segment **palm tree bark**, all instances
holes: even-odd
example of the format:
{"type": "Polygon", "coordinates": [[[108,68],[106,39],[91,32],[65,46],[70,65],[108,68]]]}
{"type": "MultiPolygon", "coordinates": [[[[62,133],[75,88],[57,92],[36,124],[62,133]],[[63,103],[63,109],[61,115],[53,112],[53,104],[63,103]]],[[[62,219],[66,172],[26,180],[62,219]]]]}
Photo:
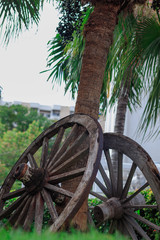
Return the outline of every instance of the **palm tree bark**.
{"type": "Polygon", "coordinates": [[[85,27],[84,33],[85,37],[85,48],[83,56],[81,73],[77,99],[75,111],[77,113],[81,112],[82,113],[88,114],[93,117],[97,119],[99,111],[99,102],[103,79],[106,63],[109,47],[111,46],[113,38],[113,32],[116,24],[117,18],[117,13],[119,9],[119,6],[111,4],[105,3],[102,1],[95,1],[97,2],[95,6],[94,10],[90,17],[88,22],[85,27]]]}
{"type": "MultiPolygon", "coordinates": [[[[82,113],[87,114],[96,119],[98,119],[100,99],[100,96],[106,64],[108,52],[113,40],[113,33],[117,20],[117,13],[119,9],[119,6],[111,4],[106,3],[102,0],[96,0],[95,7],[86,25],[84,30],[85,44],[85,49],[83,55],[81,72],[80,76],[80,80],[75,110],[76,113],[82,113]]],[[[87,198],[86,200],[72,221],[71,225],[75,228],[85,232],[87,228],[88,202],[87,198]]],[[[75,191],[80,181],[80,177],[75,180],[65,183],[65,188],[73,192],[75,191]]],[[[66,223],[65,229],[70,224],[71,223],[66,223]]],[[[85,162],[85,158],[81,161],[85,162]]]]}
{"type": "MultiPolygon", "coordinates": [[[[96,1],[95,7],[93,12],[90,17],[88,22],[85,27],[84,33],[85,37],[85,48],[83,56],[79,87],[75,110],[76,113],[84,113],[98,119],[99,110],[100,96],[106,63],[108,52],[113,40],[113,32],[116,24],[117,18],[117,13],[119,9],[119,6],[111,4],[105,3],[102,1],[96,1]]],[[[88,204],[87,199],[73,220],[73,225],[80,229],[84,232],[87,228],[87,220],[88,204]]],[[[72,190],[76,188],[80,180],[78,180],[72,184],[72,190]]]]}
{"type": "MultiPolygon", "coordinates": [[[[124,81],[122,81],[121,86],[121,93],[118,99],[118,103],[117,106],[115,122],[114,131],[115,133],[124,134],[125,122],[126,118],[127,106],[128,106],[129,94],[131,82],[131,69],[129,66],[128,71],[128,79],[124,81]]],[[[112,162],[114,171],[114,175],[117,182],[118,172],[118,152],[116,151],[112,151],[112,162]]],[[[118,187],[118,181],[117,183],[117,189],[118,187]]]]}

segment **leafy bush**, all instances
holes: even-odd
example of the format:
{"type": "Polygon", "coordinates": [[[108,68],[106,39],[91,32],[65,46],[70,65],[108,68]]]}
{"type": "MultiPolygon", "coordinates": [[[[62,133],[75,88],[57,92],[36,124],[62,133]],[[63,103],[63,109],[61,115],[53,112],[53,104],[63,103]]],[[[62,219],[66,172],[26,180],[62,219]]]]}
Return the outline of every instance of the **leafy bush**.
{"type": "MultiPolygon", "coordinates": [[[[147,219],[151,222],[157,225],[158,226],[160,226],[160,215],[158,210],[156,209],[149,209],[146,208],[144,209],[139,210],[138,214],[147,219]]],[[[151,189],[148,189],[142,192],[142,193],[145,199],[146,203],[146,204],[151,205],[156,205],[156,201],[153,193],[151,189]]],[[[146,225],[145,225],[141,223],[140,224],[148,235],[149,235],[151,239],[158,240],[160,239],[160,233],[159,233],[155,230],[154,230],[146,225]]]]}

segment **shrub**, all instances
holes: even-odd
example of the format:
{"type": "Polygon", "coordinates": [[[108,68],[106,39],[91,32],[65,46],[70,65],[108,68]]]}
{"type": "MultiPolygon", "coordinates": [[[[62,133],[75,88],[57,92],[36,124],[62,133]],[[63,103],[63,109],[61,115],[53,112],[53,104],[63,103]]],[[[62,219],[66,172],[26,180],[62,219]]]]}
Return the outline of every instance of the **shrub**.
{"type": "MultiPolygon", "coordinates": [[[[160,215],[158,210],[156,209],[150,209],[145,208],[138,211],[139,216],[140,215],[151,222],[157,225],[158,226],[160,226],[160,215]]],[[[151,205],[156,205],[156,201],[153,193],[151,189],[148,189],[142,192],[142,193],[145,199],[146,203],[146,204],[151,205]]],[[[149,235],[151,239],[158,240],[160,239],[160,233],[159,233],[155,230],[154,230],[146,225],[145,225],[141,223],[140,224],[148,235],[149,235]]]]}

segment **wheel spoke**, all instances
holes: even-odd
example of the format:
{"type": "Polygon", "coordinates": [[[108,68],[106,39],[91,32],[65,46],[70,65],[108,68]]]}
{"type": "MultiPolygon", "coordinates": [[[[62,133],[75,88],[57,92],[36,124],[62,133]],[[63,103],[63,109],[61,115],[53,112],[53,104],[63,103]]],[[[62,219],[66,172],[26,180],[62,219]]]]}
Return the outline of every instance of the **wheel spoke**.
{"type": "Polygon", "coordinates": [[[116,186],[114,174],[113,167],[110,155],[109,150],[104,150],[104,151],[106,158],[108,166],[111,183],[112,189],[112,195],[115,196],[116,190],[115,191],[116,187],[116,186]]]}
{"type": "Polygon", "coordinates": [[[125,203],[130,201],[142,191],[148,186],[149,186],[149,184],[147,181],[142,187],[135,192],[129,197],[122,202],[125,203]]]}
{"type": "Polygon", "coordinates": [[[10,192],[6,194],[5,193],[2,197],[3,202],[4,201],[17,197],[22,195],[25,191],[26,190],[25,187],[22,188],[12,192],[10,192]]]}
{"type": "Polygon", "coordinates": [[[126,211],[127,214],[132,217],[138,220],[139,221],[140,221],[145,224],[154,229],[158,231],[160,231],[160,226],[158,226],[155,224],[151,222],[144,218],[132,211],[126,211]]]}
{"type": "Polygon", "coordinates": [[[129,222],[124,220],[126,219],[122,219],[122,220],[124,227],[126,227],[127,230],[129,235],[131,236],[132,240],[138,240],[137,236],[134,230],[134,229],[131,224],[127,223],[129,222]]]}
{"type": "Polygon", "coordinates": [[[141,227],[136,221],[133,217],[125,216],[123,217],[125,218],[127,222],[129,222],[136,231],[146,240],[151,240],[149,237],[141,227]]]}
{"type": "Polygon", "coordinates": [[[114,230],[115,231],[117,223],[117,220],[111,220],[111,224],[110,224],[108,233],[111,234],[113,234],[114,230]]]}
{"type": "Polygon", "coordinates": [[[77,146],[78,148],[87,136],[87,132],[83,132],[74,142],[68,149],[67,148],[58,160],[56,160],[56,161],[51,167],[49,170],[50,171],[62,163],[76,152],[77,146]]]}
{"type": "Polygon", "coordinates": [[[31,153],[28,153],[27,158],[28,156],[28,160],[32,168],[38,168],[38,166],[36,162],[36,161],[31,153]]]}
{"type": "Polygon", "coordinates": [[[71,144],[72,140],[76,135],[77,133],[78,126],[76,123],[72,128],[70,133],[66,139],[65,140],[61,148],[59,148],[59,149],[54,156],[52,160],[52,165],[48,166],[49,171],[51,167],[51,170],[53,165],[59,158],[60,158],[67,149],[70,144],[71,144]]]}
{"type": "Polygon", "coordinates": [[[27,194],[26,191],[23,195],[10,205],[7,209],[3,210],[0,214],[0,220],[8,216],[18,207],[22,200],[26,197],[27,194]]]}
{"type": "Polygon", "coordinates": [[[27,199],[28,200],[24,202],[23,200],[22,210],[20,214],[18,215],[14,225],[15,228],[19,227],[17,226],[22,226],[23,225],[25,220],[25,216],[27,215],[28,210],[31,203],[32,197],[28,197],[27,199]]]}
{"type": "Polygon", "coordinates": [[[58,132],[56,139],[52,147],[50,155],[48,160],[45,166],[45,169],[48,165],[48,169],[52,164],[52,159],[53,159],[55,154],[56,154],[58,150],[64,134],[65,129],[64,129],[62,126],[58,132]]]}
{"type": "Polygon", "coordinates": [[[37,192],[36,199],[35,214],[35,228],[38,233],[41,233],[43,221],[44,206],[44,202],[40,192],[38,194],[37,192]]]}
{"type": "Polygon", "coordinates": [[[90,211],[88,209],[87,216],[87,220],[89,225],[93,227],[95,227],[95,225],[90,211]]]}
{"type": "Polygon", "coordinates": [[[8,220],[8,222],[12,225],[14,225],[16,220],[17,220],[18,216],[20,215],[24,205],[26,201],[27,201],[29,197],[27,195],[21,202],[17,208],[15,210],[8,220]]]}
{"type": "Polygon", "coordinates": [[[107,189],[98,179],[97,177],[95,180],[95,182],[105,195],[109,198],[111,197],[111,196],[107,189]]]}
{"type": "Polygon", "coordinates": [[[98,193],[91,190],[90,193],[90,194],[103,201],[103,202],[107,201],[107,198],[99,194],[98,193]]]}
{"type": "Polygon", "coordinates": [[[49,193],[44,189],[43,189],[41,193],[42,193],[42,196],[47,205],[49,212],[53,222],[58,218],[58,215],[53,203],[52,199],[49,193]]]}
{"type": "Polygon", "coordinates": [[[56,192],[64,195],[71,198],[72,196],[73,198],[73,193],[62,188],[58,187],[55,186],[48,183],[47,183],[43,186],[46,188],[53,191],[54,192],[56,192]]]}
{"type": "Polygon", "coordinates": [[[25,219],[23,227],[25,231],[29,231],[34,218],[35,212],[35,206],[36,198],[37,197],[33,196],[28,210],[27,215],[25,219]]]}
{"type": "Polygon", "coordinates": [[[85,168],[81,168],[79,169],[73,170],[69,172],[65,172],[61,174],[56,175],[49,177],[48,182],[52,183],[53,184],[61,183],[61,182],[75,178],[79,176],[82,176],[84,174],[85,170],[85,168]]]}
{"type": "Polygon", "coordinates": [[[106,173],[105,172],[105,171],[101,163],[99,165],[99,170],[103,179],[105,184],[107,188],[109,193],[111,194],[112,190],[111,189],[111,184],[109,179],[106,173]]]}
{"type": "Polygon", "coordinates": [[[66,168],[70,167],[72,164],[77,162],[83,158],[84,158],[84,157],[88,152],[89,151],[88,147],[84,149],[74,155],[63,163],[50,172],[49,171],[49,176],[50,176],[61,173],[66,170],[66,168]]]}
{"type": "Polygon", "coordinates": [[[126,198],[127,195],[132,181],[132,179],[134,175],[135,171],[137,167],[138,166],[134,163],[132,163],[132,166],[127,179],[125,186],[122,192],[121,199],[124,198],[126,198]]]}
{"type": "Polygon", "coordinates": [[[42,151],[41,159],[40,166],[42,169],[44,167],[47,160],[48,154],[48,139],[46,136],[43,140],[42,151]]]}
{"type": "Polygon", "coordinates": [[[123,187],[123,154],[119,152],[118,153],[118,170],[117,185],[117,196],[120,197],[122,193],[123,187]]]}

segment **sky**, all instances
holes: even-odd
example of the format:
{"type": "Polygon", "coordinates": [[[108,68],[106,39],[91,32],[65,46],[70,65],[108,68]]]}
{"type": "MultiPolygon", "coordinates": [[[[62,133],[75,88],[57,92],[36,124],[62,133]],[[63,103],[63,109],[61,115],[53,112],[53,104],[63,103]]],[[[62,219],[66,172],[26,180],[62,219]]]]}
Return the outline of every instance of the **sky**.
{"type": "Polygon", "coordinates": [[[55,85],[54,89],[51,80],[47,82],[47,78],[50,73],[44,73],[40,74],[41,71],[46,70],[46,59],[48,55],[47,48],[47,42],[53,38],[56,34],[56,28],[58,25],[59,18],[58,17],[58,12],[50,3],[46,3],[43,11],[41,15],[41,19],[38,27],[36,26],[32,27],[29,31],[23,31],[17,39],[11,41],[7,47],[0,46],[0,85],[3,89],[2,94],[2,101],[12,102],[14,101],[31,102],[39,103],[43,105],[55,105],[74,106],[76,102],[71,99],[71,94],[69,93],[64,96],[64,86],[55,85]]]}

